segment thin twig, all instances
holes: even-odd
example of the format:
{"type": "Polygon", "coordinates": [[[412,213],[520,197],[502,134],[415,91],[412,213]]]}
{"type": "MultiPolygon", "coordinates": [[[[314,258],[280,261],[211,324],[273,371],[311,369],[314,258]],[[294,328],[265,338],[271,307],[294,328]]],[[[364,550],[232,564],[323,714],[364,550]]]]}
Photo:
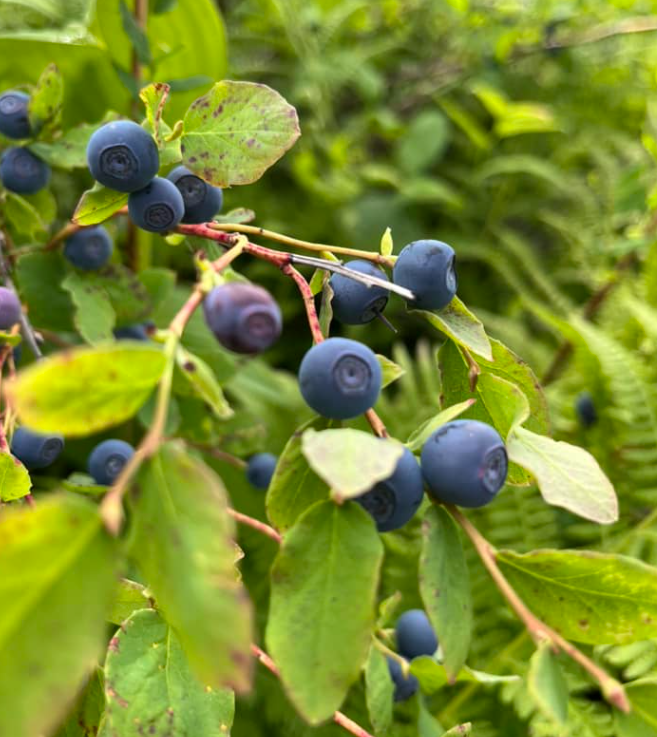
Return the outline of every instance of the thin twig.
{"type": "Polygon", "coordinates": [[[246,526],[248,526],[260,532],[280,544],[282,541],[282,536],[272,527],[263,522],[228,507],[228,514],[234,518],[238,522],[246,526]]]}
{"type": "MultiPolygon", "coordinates": [[[[356,737],[374,737],[363,728],[340,711],[336,711],[333,716],[333,721],[344,729],[352,734],[356,737]]],[[[251,651],[261,664],[265,667],[278,678],[280,678],[280,673],[274,662],[269,655],[256,645],[252,643],[251,651]]]]}
{"type": "Polygon", "coordinates": [[[546,642],[556,650],[560,650],[580,665],[600,686],[603,695],[609,703],[626,713],[631,710],[630,703],[620,682],[613,678],[583,653],[559,634],[539,619],[530,611],[511,586],[498,566],[495,549],[460,511],[452,505],[446,505],[451,515],[459,524],[471,541],[483,564],[486,568],[497,587],[526,628],[536,645],[546,642]]]}
{"type": "Polygon", "coordinates": [[[321,328],[315,305],[314,297],[307,281],[294,267],[289,264],[285,264],[281,269],[283,273],[291,277],[295,282],[302,296],[306,312],[310,330],[315,344],[323,342],[324,338],[321,328]]]}
{"type": "Polygon", "coordinates": [[[372,252],[367,252],[355,249],[310,242],[298,239],[256,226],[230,223],[211,223],[210,227],[216,230],[242,233],[259,236],[304,250],[319,252],[325,251],[330,253],[348,255],[372,261],[390,268],[394,265],[394,259],[372,252]]]}

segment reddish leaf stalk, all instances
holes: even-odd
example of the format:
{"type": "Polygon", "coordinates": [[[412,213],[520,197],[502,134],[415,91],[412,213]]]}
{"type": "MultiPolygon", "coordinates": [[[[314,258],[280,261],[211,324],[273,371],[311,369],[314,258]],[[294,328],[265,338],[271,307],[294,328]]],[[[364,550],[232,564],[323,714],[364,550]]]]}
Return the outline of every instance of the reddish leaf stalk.
{"type": "Polygon", "coordinates": [[[228,507],[228,514],[234,518],[238,522],[252,528],[274,540],[280,544],[282,541],[282,536],[272,527],[263,522],[228,507]]]}
{"type": "MultiPolygon", "coordinates": [[[[344,729],[352,734],[356,737],[374,737],[363,728],[340,711],[336,711],[333,715],[333,721],[344,729]]],[[[260,648],[256,645],[252,643],[251,648],[252,652],[259,662],[277,677],[280,678],[280,673],[272,658],[260,648]]]]}

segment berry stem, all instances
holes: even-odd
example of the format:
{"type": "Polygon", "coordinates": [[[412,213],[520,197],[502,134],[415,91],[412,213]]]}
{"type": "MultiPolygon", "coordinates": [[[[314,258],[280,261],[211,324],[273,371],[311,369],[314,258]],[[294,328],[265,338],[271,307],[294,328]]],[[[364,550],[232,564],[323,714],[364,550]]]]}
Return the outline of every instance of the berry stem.
{"type": "MultiPolygon", "coordinates": [[[[333,721],[344,729],[352,734],[356,737],[374,737],[363,728],[340,711],[336,711],[333,716],[333,721]]],[[[278,678],[280,678],[280,673],[274,662],[269,655],[256,645],[252,643],[251,651],[261,664],[278,678]]]]}
{"type": "Polygon", "coordinates": [[[238,522],[246,526],[248,526],[260,532],[280,544],[282,541],[282,537],[278,531],[265,523],[237,511],[229,507],[228,510],[228,514],[234,518],[238,522]]]}
{"type": "Polygon", "coordinates": [[[210,227],[214,230],[236,232],[259,236],[307,251],[320,252],[326,252],[356,257],[368,260],[390,268],[394,265],[394,259],[372,252],[305,241],[259,227],[241,224],[223,223],[211,223],[210,227]]]}
{"type": "Polygon", "coordinates": [[[496,559],[496,550],[458,509],[452,505],[445,505],[452,516],[459,524],[472,543],[481,560],[497,587],[526,628],[532,638],[537,645],[547,641],[555,651],[561,651],[581,666],[600,686],[603,696],[610,704],[627,713],[632,709],[621,683],[614,679],[588,657],[555,631],[540,620],[530,611],[511,586],[499,568],[496,559]]]}
{"type": "Polygon", "coordinates": [[[281,266],[281,271],[292,278],[295,282],[302,296],[312,337],[315,344],[321,343],[324,339],[315,305],[314,297],[307,281],[290,263],[281,266]]]}

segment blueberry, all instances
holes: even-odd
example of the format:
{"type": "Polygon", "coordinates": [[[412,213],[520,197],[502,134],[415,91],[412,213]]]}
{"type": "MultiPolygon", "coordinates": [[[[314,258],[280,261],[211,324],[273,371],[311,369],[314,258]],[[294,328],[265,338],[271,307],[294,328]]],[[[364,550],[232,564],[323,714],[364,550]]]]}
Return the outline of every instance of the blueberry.
{"type": "Polygon", "coordinates": [[[80,229],[67,239],[63,251],[65,258],[77,268],[87,271],[98,270],[107,263],[111,256],[113,249],[113,242],[107,230],[101,225],[80,229]]]}
{"type": "Polygon", "coordinates": [[[416,677],[409,673],[407,678],[404,677],[401,665],[396,659],[388,656],[387,660],[390,676],[395,686],[394,697],[394,701],[398,702],[407,700],[417,692],[419,687],[419,683],[416,677]]]}
{"type": "Polygon", "coordinates": [[[299,381],[301,393],[308,405],[320,415],[334,419],[348,419],[356,417],[371,408],[377,400],[381,389],[382,373],[377,357],[369,348],[360,342],[343,338],[329,338],[311,348],[305,355],[299,368],[299,381]]]}
{"type": "Polygon", "coordinates": [[[43,434],[32,431],[24,427],[19,427],[14,432],[11,443],[11,453],[22,462],[24,466],[30,470],[42,469],[52,464],[62,452],[64,445],[64,440],[62,436],[55,434],[43,434]]]}
{"type": "Polygon", "coordinates": [[[413,516],[421,504],[424,494],[422,473],[419,465],[413,454],[406,447],[391,477],[378,483],[362,496],[355,498],[370,514],[375,521],[379,532],[385,532],[398,529],[406,524],[413,516]]]}
{"type": "Polygon", "coordinates": [[[399,653],[410,660],[423,655],[433,656],[439,645],[434,630],[425,612],[418,609],[405,611],[399,618],[396,625],[396,640],[399,653]]]}
{"type": "Polygon", "coordinates": [[[415,294],[415,299],[412,303],[413,307],[428,310],[438,310],[446,307],[455,295],[457,290],[457,277],[455,269],[455,252],[450,246],[440,241],[430,240],[419,240],[409,244],[402,249],[393,267],[393,280],[395,284],[408,288],[415,294]]]}
{"type": "Polygon", "coordinates": [[[134,448],[126,442],[118,439],[109,439],[102,442],[95,447],[88,458],[88,471],[98,485],[112,485],[134,453],[134,448]]]}
{"type": "Polygon", "coordinates": [[[249,458],[246,472],[247,478],[251,485],[258,489],[265,490],[268,488],[274,473],[278,458],[270,453],[257,453],[249,458]]]}
{"type": "Polygon", "coordinates": [[[223,202],[223,193],[221,189],[210,184],[194,174],[184,166],[178,166],[169,173],[167,177],[178,189],[182,195],[185,207],[185,212],[181,222],[190,223],[202,223],[210,221],[221,209],[223,202]]]}
{"type": "Polygon", "coordinates": [[[19,194],[33,194],[46,187],[50,179],[51,171],[49,166],[26,148],[20,147],[12,147],[5,150],[0,161],[0,177],[5,188],[10,191],[19,194]]]}
{"type": "Polygon", "coordinates": [[[259,286],[237,282],[229,282],[211,290],[205,299],[203,305],[205,320],[208,326],[222,345],[233,352],[250,355],[260,353],[267,349],[279,338],[282,328],[282,318],[280,310],[275,300],[266,290],[259,286]]]}
{"type": "Polygon", "coordinates": [[[145,341],[149,340],[149,330],[155,327],[152,322],[148,322],[144,323],[139,323],[118,328],[117,328],[112,332],[117,340],[132,340],[145,341]]]}
{"type": "Polygon", "coordinates": [[[598,420],[598,414],[591,394],[587,391],[580,393],[576,399],[575,410],[580,423],[584,428],[588,428],[596,424],[598,420]]]}
{"type": "Polygon", "coordinates": [[[505,483],[508,463],[507,454],[503,440],[492,426],[475,420],[455,420],[438,428],[424,444],[421,455],[421,467],[432,496],[439,501],[472,508],[484,506],[493,499],[505,483]]]}
{"type": "Polygon", "coordinates": [[[21,91],[9,90],[0,95],[0,133],[11,139],[22,139],[30,137],[32,132],[28,116],[28,108],[30,97],[21,91]]]}
{"type": "MultiPolygon", "coordinates": [[[[377,286],[368,286],[340,274],[334,274],[329,281],[334,294],[332,301],[333,315],[344,324],[365,324],[376,318],[377,314],[382,312],[388,301],[388,292],[385,288],[377,286]]],[[[345,264],[346,268],[365,274],[387,280],[385,272],[377,267],[372,262],[365,260],[354,260],[345,264]]]]}
{"type": "Polygon", "coordinates": [[[21,304],[15,292],[7,287],[0,287],[0,330],[8,330],[20,320],[21,314],[21,304]]]}
{"type": "Polygon", "coordinates": [[[178,188],[167,179],[155,177],[146,187],[130,194],[128,201],[128,209],[130,217],[137,226],[149,232],[162,233],[173,229],[178,225],[184,215],[184,203],[178,188]]]}
{"type": "Polygon", "coordinates": [[[87,147],[87,162],[92,175],[96,180],[107,187],[117,191],[130,193],[143,189],[157,174],[159,167],[159,155],[157,147],[151,135],[139,125],[131,121],[122,120],[105,124],[93,133],[87,147]]]}

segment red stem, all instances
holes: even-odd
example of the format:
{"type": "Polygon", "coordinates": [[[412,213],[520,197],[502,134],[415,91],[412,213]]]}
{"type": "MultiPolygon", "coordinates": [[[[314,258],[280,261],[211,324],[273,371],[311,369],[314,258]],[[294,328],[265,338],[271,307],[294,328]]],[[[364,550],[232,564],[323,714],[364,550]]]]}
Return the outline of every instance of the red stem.
{"type": "Polygon", "coordinates": [[[252,528],[271,538],[280,544],[282,541],[282,536],[272,527],[263,522],[239,512],[229,507],[228,512],[236,521],[252,528]]]}

